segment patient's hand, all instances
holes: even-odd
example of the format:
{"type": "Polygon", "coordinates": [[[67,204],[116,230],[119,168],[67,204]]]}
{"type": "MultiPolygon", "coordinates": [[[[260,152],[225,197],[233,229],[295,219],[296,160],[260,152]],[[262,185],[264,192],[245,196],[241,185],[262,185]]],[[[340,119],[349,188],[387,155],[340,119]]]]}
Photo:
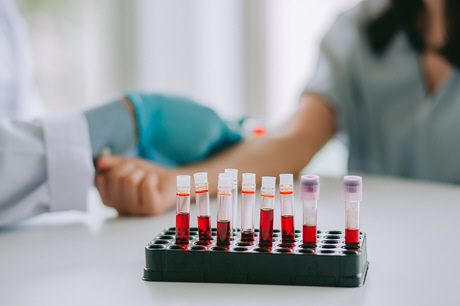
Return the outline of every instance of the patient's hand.
{"type": "Polygon", "coordinates": [[[120,156],[101,156],[97,163],[98,172],[96,175],[96,185],[104,204],[117,210],[120,215],[156,215],[161,213],[174,206],[175,200],[175,181],[176,177],[173,171],[141,159],[128,158],[120,156]]]}

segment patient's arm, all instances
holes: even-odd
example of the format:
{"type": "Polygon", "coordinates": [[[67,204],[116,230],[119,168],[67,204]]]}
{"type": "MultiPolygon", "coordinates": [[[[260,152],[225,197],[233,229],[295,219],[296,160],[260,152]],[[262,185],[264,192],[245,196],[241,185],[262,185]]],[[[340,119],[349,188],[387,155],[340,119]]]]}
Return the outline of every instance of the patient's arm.
{"type": "Polygon", "coordinates": [[[155,214],[175,205],[175,176],[181,174],[192,175],[197,172],[208,172],[210,190],[211,194],[216,192],[218,174],[226,168],[236,168],[242,173],[249,172],[256,173],[259,184],[263,175],[276,176],[282,173],[292,173],[297,174],[326,143],[334,134],[336,129],[334,112],[323,98],[310,94],[304,94],[296,112],[282,128],[276,134],[241,142],[213,156],[202,162],[174,169],[168,169],[155,165],[149,166],[143,161],[118,157],[102,157],[99,161],[100,172],[97,178],[97,184],[105,204],[116,208],[120,213],[139,214],[155,214]],[[146,169],[139,175],[141,166],[146,169]]]}

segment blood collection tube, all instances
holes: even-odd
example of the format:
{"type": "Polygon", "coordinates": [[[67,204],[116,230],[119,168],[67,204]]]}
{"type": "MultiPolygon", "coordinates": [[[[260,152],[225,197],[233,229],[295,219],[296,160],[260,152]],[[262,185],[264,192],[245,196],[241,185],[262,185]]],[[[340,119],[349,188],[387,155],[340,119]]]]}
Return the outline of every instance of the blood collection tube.
{"type": "Polygon", "coordinates": [[[343,182],[343,199],[345,202],[345,216],[346,220],[345,239],[345,244],[359,244],[359,212],[360,202],[362,199],[362,177],[358,176],[345,176],[343,182]]]}
{"type": "Polygon", "coordinates": [[[218,179],[217,202],[218,206],[217,217],[217,245],[229,245],[231,237],[232,215],[232,177],[230,174],[220,173],[218,179]]]}
{"type": "Polygon", "coordinates": [[[273,242],[273,225],[274,213],[275,191],[276,177],[263,176],[262,178],[260,212],[260,222],[259,241],[259,245],[267,246],[271,246],[273,242]]]}
{"type": "Polygon", "coordinates": [[[300,192],[300,197],[302,201],[303,211],[303,243],[316,244],[317,238],[317,201],[319,198],[319,193],[320,189],[319,178],[317,175],[301,175],[300,192]]]}
{"type": "Polygon", "coordinates": [[[188,175],[178,175],[177,178],[176,206],[176,244],[188,244],[189,240],[189,230],[190,196],[190,183],[191,177],[188,175]]]}
{"type": "Polygon", "coordinates": [[[256,175],[253,173],[242,173],[242,193],[241,216],[241,240],[246,242],[250,242],[254,241],[254,234],[255,212],[255,193],[256,183],[255,185],[256,175]]]}
{"type": "Polygon", "coordinates": [[[293,186],[293,174],[280,174],[280,201],[281,217],[282,239],[283,242],[295,242],[294,214],[295,215],[294,199],[293,186]]]}
{"type": "Polygon", "coordinates": [[[237,236],[237,230],[238,226],[237,222],[238,216],[238,170],[236,169],[225,169],[225,173],[231,174],[232,178],[232,192],[233,196],[232,211],[233,211],[232,216],[232,230],[233,236],[237,236]]]}
{"type": "Polygon", "coordinates": [[[208,184],[208,176],[206,172],[200,172],[194,174],[195,189],[195,193],[197,213],[198,226],[199,236],[199,241],[206,241],[211,240],[210,215],[210,204],[208,184]]]}

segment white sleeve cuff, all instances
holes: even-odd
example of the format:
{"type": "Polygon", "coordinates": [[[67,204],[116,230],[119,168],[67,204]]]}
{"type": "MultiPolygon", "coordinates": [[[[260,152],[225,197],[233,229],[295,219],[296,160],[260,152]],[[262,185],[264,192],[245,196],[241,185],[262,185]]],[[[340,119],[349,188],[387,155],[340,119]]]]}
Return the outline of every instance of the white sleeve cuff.
{"type": "Polygon", "coordinates": [[[72,114],[49,117],[42,119],[46,151],[47,172],[51,202],[49,211],[78,210],[86,210],[86,201],[88,188],[93,185],[94,179],[94,167],[92,161],[92,155],[87,122],[83,114],[80,113],[76,114],[72,114]]]}

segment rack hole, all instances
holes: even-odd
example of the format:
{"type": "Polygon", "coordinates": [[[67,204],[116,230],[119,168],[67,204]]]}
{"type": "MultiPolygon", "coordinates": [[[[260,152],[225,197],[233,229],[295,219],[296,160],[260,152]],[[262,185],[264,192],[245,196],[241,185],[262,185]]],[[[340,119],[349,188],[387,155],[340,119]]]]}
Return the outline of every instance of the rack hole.
{"type": "Polygon", "coordinates": [[[191,247],[192,250],[202,250],[206,249],[206,247],[199,245],[191,247]]]}
{"type": "Polygon", "coordinates": [[[254,231],[258,233],[259,231],[259,229],[255,229],[254,231]]]}
{"type": "Polygon", "coordinates": [[[301,230],[295,230],[295,233],[301,233],[301,230]]]}
{"type": "Polygon", "coordinates": [[[249,250],[245,247],[238,247],[234,248],[234,251],[245,251],[249,250]]]}
{"type": "Polygon", "coordinates": [[[282,249],[278,249],[277,252],[285,253],[289,253],[293,251],[291,249],[281,248],[282,249]]]}
{"type": "Polygon", "coordinates": [[[329,249],[336,248],[336,246],[334,245],[328,244],[330,245],[327,244],[325,245],[320,246],[323,248],[329,249]]]}
{"type": "Polygon", "coordinates": [[[158,237],[161,239],[174,239],[174,236],[167,235],[163,235],[158,237]]]}
{"type": "Polygon", "coordinates": [[[220,247],[216,246],[218,247],[213,247],[212,250],[215,251],[225,251],[228,249],[225,247],[220,247]]]}
{"type": "Polygon", "coordinates": [[[190,236],[197,236],[198,234],[199,233],[195,231],[191,231],[190,234],[190,236]]]}
{"type": "Polygon", "coordinates": [[[354,255],[358,254],[358,252],[353,250],[347,250],[342,252],[345,254],[350,255],[354,255]]]}
{"type": "Polygon", "coordinates": [[[323,238],[327,239],[340,239],[341,237],[337,235],[328,235],[323,238]]]}
{"type": "Polygon", "coordinates": [[[154,245],[149,245],[148,248],[151,249],[162,249],[166,247],[163,245],[156,244],[154,245]]]}
{"type": "Polygon", "coordinates": [[[267,248],[257,248],[255,249],[254,250],[254,251],[259,252],[268,252],[271,250],[267,248]]]}
{"type": "Polygon", "coordinates": [[[199,241],[195,242],[196,245],[200,245],[205,246],[203,245],[208,245],[211,243],[207,241],[199,241]]]}
{"type": "Polygon", "coordinates": [[[169,244],[170,241],[166,240],[157,240],[153,243],[159,245],[169,244]]]}
{"type": "Polygon", "coordinates": [[[335,252],[331,250],[321,250],[320,253],[328,254],[333,253],[335,252]]]}
{"type": "Polygon", "coordinates": [[[167,231],[163,234],[168,235],[175,235],[175,231],[168,231],[170,230],[167,231]]]}
{"type": "Polygon", "coordinates": [[[174,245],[169,248],[171,249],[173,249],[182,250],[186,248],[183,246],[178,245],[174,245]]]}
{"type": "Polygon", "coordinates": [[[282,231],[279,229],[274,229],[273,232],[275,233],[279,233],[282,231]]]}
{"type": "Polygon", "coordinates": [[[302,253],[306,254],[310,254],[314,253],[314,250],[308,249],[300,249],[299,252],[302,253]]]}
{"type": "Polygon", "coordinates": [[[279,237],[281,235],[277,234],[273,234],[273,237],[279,237]]]}
{"type": "Polygon", "coordinates": [[[355,250],[359,249],[359,246],[355,245],[345,245],[344,248],[348,250],[355,250]]]}
{"type": "Polygon", "coordinates": [[[240,242],[236,244],[239,246],[251,246],[251,244],[246,242],[240,242]]]}
{"type": "Polygon", "coordinates": [[[334,230],[335,231],[328,231],[325,233],[329,234],[338,235],[343,234],[342,231],[338,231],[334,230]]]}
{"type": "Polygon", "coordinates": [[[324,240],[323,243],[328,244],[336,244],[340,241],[334,240],[324,240]]]}
{"type": "Polygon", "coordinates": [[[294,247],[294,244],[292,243],[282,243],[278,245],[280,246],[278,247],[287,248],[294,247]]]}
{"type": "Polygon", "coordinates": [[[317,246],[313,244],[307,244],[309,243],[300,245],[300,247],[305,249],[308,248],[314,248],[317,246]]]}

